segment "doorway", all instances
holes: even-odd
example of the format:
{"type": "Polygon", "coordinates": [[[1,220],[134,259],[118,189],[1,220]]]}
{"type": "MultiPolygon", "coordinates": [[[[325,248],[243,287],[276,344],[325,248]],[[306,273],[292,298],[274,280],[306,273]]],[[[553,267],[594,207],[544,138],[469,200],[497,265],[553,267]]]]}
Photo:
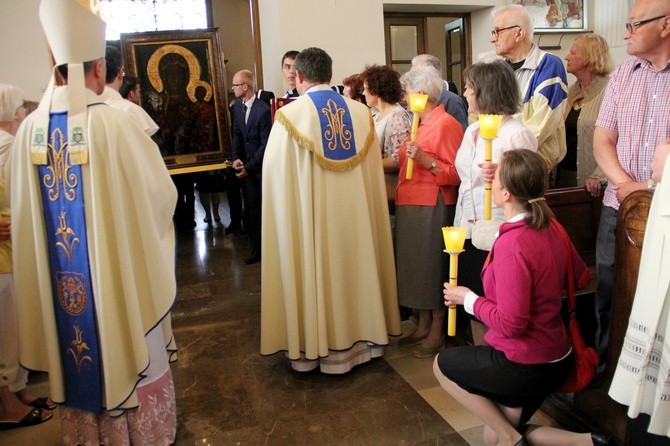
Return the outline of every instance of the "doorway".
{"type": "Polygon", "coordinates": [[[395,69],[402,75],[411,68],[411,61],[414,56],[425,53],[434,55],[442,62],[442,77],[455,83],[460,93],[463,89],[462,70],[471,62],[469,49],[469,14],[423,13],[408,13],[388,12],[384,14],[386,63],[395,69]]]}

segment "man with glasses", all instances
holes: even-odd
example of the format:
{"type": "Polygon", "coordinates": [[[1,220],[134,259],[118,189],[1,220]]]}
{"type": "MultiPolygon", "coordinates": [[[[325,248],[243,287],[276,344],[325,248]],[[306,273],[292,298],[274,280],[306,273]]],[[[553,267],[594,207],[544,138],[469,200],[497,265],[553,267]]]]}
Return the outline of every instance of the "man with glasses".
{"type": "Polygon", "coordinates": [[[565,139],[565,129],[563,113],[567,97],[567,77],[565,69],[560,58],[539,49],[532,41],[534,29],[531,18],[526,8],[520,5],[508,5],[495,10],[490,42],[494,44],[496,54],[506,59],[513,67],[523,100],[522,109],[515,117],[522,122],[534,133],[538,140],[538,152],[545,160],[550,171],[562,160],[567,151],[565,139]]]}
{"type": "Polygon", "coordinates": [[[253,264],[261,261],[261,178],[264,155],[272,124],[269,105],[257,98],[254,89],[255,77],[250,70],[241,70],[234,75],[232,85],[235,97],[239,99],[233,106],[233,113],[232,166],[235,170],[236,177],[242,181],[245,211],[248,217],[245,222],[250,237],[251,253],[244,263],[253,264]]]}
{"type": "MultiPolygon", "coordinates": [[[[628,195],[637,190],[654,189],[655,184],[651,177],[651,164],[656,147],[670,136],[670,4],[667,0],[637,0],[631,8],[623,37],[626,43],[627,53],[633,57],[621,64],[612,75],[603,100],[594,135],[594,157],[609,180],[605,192],[596,246],[596,261],[598,281],[595,297],[595,308],[597,323],[595,346],[600,358],[599,372],[605,373],[611,317],[616,225],[619,206],[628,195]]],[[[644,376],[630,382],[630,387],[619,392],[616,400],[632,406],[640,406],[632,400],[632,395],[639,390],[637,382],[645,381],[644,376]]],[[[630,349],[624,343],[623,356],[630,349]]],[[[648,330],[643,324],[639,324],[640,330],[648,330]]]]}

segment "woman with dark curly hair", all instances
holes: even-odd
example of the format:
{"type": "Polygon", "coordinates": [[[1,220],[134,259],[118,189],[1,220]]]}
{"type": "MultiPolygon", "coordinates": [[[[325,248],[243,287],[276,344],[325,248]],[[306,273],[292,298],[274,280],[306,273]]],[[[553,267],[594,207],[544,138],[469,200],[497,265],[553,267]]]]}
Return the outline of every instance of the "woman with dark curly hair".
{"type": "Polygon", "coordinates": [[[342,82],[344,88],[342,94],[352,99],[367,105],[366,99],[363,93],[363,81],[360,74],[353,74],[345,78],[342,82]]]}
{"type": "Polygon", "coordinates": [[[403,95],[403,91],[400,81],[400,75],[393,69],[384,65],[373,65],[366,68],[360,75],[363,82],[363,92],[368,106],[374,109],[373,113],[376,130],[382,151],[384,172],[386,179],[388,200],[395,200],[395,195],[399,168],[398,149],[409,137],[411,130],[411,122],[409,114],[399,103],[403,95]]]}

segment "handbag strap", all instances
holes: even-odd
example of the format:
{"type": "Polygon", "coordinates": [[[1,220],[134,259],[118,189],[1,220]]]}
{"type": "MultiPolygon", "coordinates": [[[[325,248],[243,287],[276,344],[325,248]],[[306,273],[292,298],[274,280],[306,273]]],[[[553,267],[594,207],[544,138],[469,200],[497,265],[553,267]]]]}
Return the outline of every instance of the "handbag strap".
{"type": "Polygon", "coordinates": [[[558,231],[564,243],[566,250],[568,259],[567,272],[568,309],[569,313],[574,313],[576,305],[575,298],[574,275],[574,270],[572,252],[569,236],[563,226],[554,218],[552,218],[552,224],[558,231]]]}

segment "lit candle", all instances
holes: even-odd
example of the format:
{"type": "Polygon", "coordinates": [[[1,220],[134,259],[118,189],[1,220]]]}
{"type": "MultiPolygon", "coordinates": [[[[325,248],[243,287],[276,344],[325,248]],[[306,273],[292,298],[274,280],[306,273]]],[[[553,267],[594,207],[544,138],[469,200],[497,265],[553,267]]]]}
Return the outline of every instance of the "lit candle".
{"type": "MultiPolygon", "coordinates": [[[[416,93],[409,93],[409,101],[410,109],[413,113],[413,118],[411,134],[411,141],[416,142],[419,124],[419,113],[424,110],[429,96],[424,94],[416,93]]],[[[414,160],[411,158],[407,158],[406,179],[411,180],[413,173],[413,168],[414,160]]]]}
{"type": "MultiPolygon", "coordinates": [[[[492,140],[496,138],[503,116],[501,115],[495,115],[479,114],[480,135],[484,139],[485,149],[484,163],[489,165],[492,161],[492,140]]],[[[484,187],[484,220],[491,220],[492,196],[492,186],[491,182],[485,182],[484,187]]]]}
{"type": "MultiPolygon", "coordinates": [[[[450,285],[455,286],[457,285],[458,269],[458,256],[463,250],[465,238],[467,233],[467,229],[463,227],[443,227],[442,230],[446,249],[445,250],[450,256],[450,266],[449,281],[450,285]]],[[[448,311],[448,336],[456,336],[456,306],[449,306],[448,311]]]]}
{"type": "Polygon", "coordinates": [[[467,229],[463,227],[442,227],[444,242],[445,242],[446,252],[451,253],[459,253],[463,250],[465,238],[467,233],[467,229]]]}

